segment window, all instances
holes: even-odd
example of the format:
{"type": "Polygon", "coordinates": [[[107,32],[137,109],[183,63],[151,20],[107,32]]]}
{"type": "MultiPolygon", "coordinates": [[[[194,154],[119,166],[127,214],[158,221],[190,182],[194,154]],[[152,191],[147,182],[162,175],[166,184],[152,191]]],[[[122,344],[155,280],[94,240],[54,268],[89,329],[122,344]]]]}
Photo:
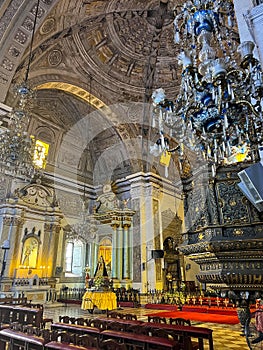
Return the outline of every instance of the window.
{"type": "Polygon", "coordinates": [[[72,242],[67,242],[66,246],[65,257],[65,270],[66,274],[65,275],[69,277],[70,276],[74,275],[75,276],[81,276],[84,268],[83,255],[83,243],[80,241],[70,241],[72,242]]]}
{"type": "Polygon", "coordinates": [[[46,143],[40,140],[36,140],[35,148],[34,152],[33,161],[36,167],[39,168],[44,169],[46,165],[46,162],[49,149],[49,144],[46,143]]]}
{"type": "Polygon", "coordinates": [[[74,246],[72,242],[68,242],[66,246],[65,264],[66,265],[65,268],[66,272],[72,272],[72,268],[73,252],[73,248],[74,246]]]}

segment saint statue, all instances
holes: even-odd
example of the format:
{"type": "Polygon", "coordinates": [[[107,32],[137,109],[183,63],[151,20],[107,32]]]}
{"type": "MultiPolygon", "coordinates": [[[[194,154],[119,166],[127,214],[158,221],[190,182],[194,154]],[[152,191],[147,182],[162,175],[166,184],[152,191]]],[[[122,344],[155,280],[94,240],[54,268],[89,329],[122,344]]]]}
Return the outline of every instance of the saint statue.
{"type": "Polygon", "coordinates": [[[99,277],[108,277],[107,271],[104,259],[103,260],[103,256],[101,256],[98,261],[98,263],[95,271],[94,278],[99,277]]]}

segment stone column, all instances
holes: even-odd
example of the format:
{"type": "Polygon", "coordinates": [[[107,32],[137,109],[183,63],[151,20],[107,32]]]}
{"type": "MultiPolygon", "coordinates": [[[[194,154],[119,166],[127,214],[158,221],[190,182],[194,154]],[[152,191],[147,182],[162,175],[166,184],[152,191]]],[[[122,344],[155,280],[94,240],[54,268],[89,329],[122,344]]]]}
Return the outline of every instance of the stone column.
{"type": "Polygon", "coordinates": [[[45,262],[44,267],[45,265],[45,269],[44,273],[45,277],[49,277],[54,276],[57,256],[58,246],[59,240],[60,226],[59,224],[55,222],[56,223],[45,223],[44,227],[45,235],[45,254],[42,258],[45,262]]]}
{"type": "Polygon", "coordinates": [[[111,225],[113,231],[112,234],[112,277],[113,279],[117,279],[117,232],[119,225],[120,224],[116,221],[113,221],[111,225]]]}
{"type": "Polygon", "coordinates": [[[91,260],[92,256],[91,257],[92,253],[91,246],[92,243],[90,242],[86,244],[86,264],[90,269],[92,265],[92,258],[91,260]]]}
{"type": "Polygon", "coordinates": [[[95,271],[98,261],[98,244],[95,242],[93,242],[92,245],[92,257],[93,263],[92,268],[93,266],[92,276],[94,276],[95,271]]]}
{"type": "Polygon", "coordinates": [[[129,231],[130,223],[128,223],[124,222],[123,227],[123,279],[130,279],[130,256],[129,249],[130,251],[129,242],[130,242],[129,235],[129,231]]]}
{"type": "Polygon", "coordinates": [[[6,264],[5,268],[4,277],[6,277],[15,278],[16,270],[19,267],[20,263],[20,259],[21,257],[19,253],[21,253],[18,249],[22,236],[23,219],[20,217],[5,217],[4,219],[4,223],[3,232],[6,232],[6,238],[4,239],[8,239],[10,243],[10,248],[7,253],[6,264]]]}
{"type": "Polygon", "coordinates": [[[117,278],[120,280],[122,280],[123,274],[123,230],[122,226],[119,226],[117,229],[117,245],[116,243],[117,251],[117,278]]]}

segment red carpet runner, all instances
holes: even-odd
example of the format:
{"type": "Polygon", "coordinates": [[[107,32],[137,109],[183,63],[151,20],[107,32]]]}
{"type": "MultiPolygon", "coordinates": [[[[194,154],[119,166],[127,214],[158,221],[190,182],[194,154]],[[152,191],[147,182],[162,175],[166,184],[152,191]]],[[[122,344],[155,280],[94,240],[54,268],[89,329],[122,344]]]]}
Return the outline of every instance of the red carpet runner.
{"type": "Polygon", "coordinates": [[[194,321],[207,322],[225,324],[238,324],[239,320],[235,310],[227,310],[217,309],[193,308],[193,311],[165,311],[156,313],[148,314],[148,316],[158,316],[168,318],[173,318],[180,317],[194,321]]]}

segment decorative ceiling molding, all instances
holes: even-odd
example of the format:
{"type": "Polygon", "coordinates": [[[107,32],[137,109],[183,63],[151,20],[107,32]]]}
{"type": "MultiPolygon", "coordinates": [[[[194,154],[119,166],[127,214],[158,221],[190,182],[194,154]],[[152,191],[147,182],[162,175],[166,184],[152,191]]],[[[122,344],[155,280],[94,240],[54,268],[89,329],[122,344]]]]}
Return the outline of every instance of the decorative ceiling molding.
{"type": "Polygon", "coordinates": [[[36,90],[52,89],[59,90],[69,93],[83,100],[91,105],[97,109],[101,109],[104,108],[109,109],[102,101],[87,91],[80,87],[75,85],[63,82],[57,82],[53,81],[55,82],[49,82],[38,85],[35,89],[36,90]]]}

